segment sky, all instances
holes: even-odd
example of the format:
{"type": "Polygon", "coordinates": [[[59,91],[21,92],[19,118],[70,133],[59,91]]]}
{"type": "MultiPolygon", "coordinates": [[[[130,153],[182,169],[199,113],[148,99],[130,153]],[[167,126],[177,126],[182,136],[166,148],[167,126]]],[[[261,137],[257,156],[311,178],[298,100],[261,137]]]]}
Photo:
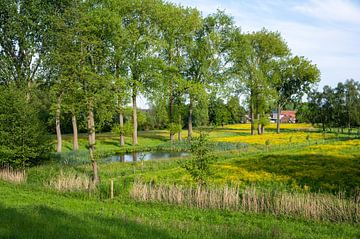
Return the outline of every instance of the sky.
{"type": "Polygon", "coordinates": [[[360,81],[360,0],[305,0],[301,1],[297,0],[168,0],[171,2],[185,6],[194,7],[201,11],[204,16],[214,12],[218,9],[223,10],[229,15],[233,16],[236,25],[240,27],[243,32],[249,32],[261,30],[264,27],[272,31],[279,31],[292,51],[294,55],[304,56],[317,65],[321,72],[321,81],[318,86],[321,88],[325,85],[329,85],[333,87],[340,81],[344,81],[351,78],[360,81]]]}

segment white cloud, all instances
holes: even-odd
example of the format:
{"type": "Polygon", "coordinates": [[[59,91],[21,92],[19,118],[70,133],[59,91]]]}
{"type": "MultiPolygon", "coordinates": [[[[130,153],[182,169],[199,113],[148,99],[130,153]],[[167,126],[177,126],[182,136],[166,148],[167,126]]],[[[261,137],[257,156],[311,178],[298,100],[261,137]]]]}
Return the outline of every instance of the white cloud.
{"type": "Polygon", "coordinates": [[[360,24],[360,6],[351,1],[345,0],[329,0],[325,1],[319,0],[310,0],[309,2],[300,4],[293,8],[299,12],[300,12],[313,17],[328,21],[337,21],[344,22],[360,24]]]}

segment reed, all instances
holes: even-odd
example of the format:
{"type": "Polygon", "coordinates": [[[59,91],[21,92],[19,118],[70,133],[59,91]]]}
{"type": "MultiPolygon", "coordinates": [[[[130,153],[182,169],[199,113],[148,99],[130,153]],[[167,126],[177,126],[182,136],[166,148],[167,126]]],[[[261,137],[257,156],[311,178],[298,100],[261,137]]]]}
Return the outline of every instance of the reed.
{"type": "Polygon", "coordinates": [[[92,190],[94,187],[91,179],[87,175],[74,173],[65,173],[62,171],[60,171],[60,174],[56,177],[50,180],[49,182],[45,183],[45,186],[52,188],[58,191],[64,192],[75,191],[85,191],[92,190]]]}
{"type": "Polygon", "coordinates": [[[132,197],[136,200],[145,201],[164,202],[174,204],[185,205],[190,207],[220,209],[244,211],[244,212],[263,213],[279,216],[294,217],[301,217],[309,219],[321,220],[337,222],[343,222],[360,223],[360,194],[347,199],[344,194],[340,193],[336,195],[313,193],[297,193],[266,191],[261,191],[253,187],[242,189],[227,186],[216,189],[198,186],[199,187],[188,188],[176,185],[155,185],[139,182],[135,182],[130,192],[132,197]]]}
{"type": "Polygon", "coordinates": [[[26,182],[27,177],[26,174],[25,170],[14,170],[11,168],[5,167],[7,168],[0,168],[0,179],[6,181],[14,183],[21,183],[26,182]]]}

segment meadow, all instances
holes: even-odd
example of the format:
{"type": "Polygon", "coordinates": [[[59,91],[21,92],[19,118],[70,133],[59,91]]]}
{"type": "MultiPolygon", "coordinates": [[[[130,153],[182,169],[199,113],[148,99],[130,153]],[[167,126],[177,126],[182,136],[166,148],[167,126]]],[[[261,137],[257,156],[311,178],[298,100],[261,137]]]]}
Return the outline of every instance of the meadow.
{"type": "Polygon", "coordinates": [[[0,238],[227,238],[360,238],[360,206],[360,139],[356,131],[351,134],[342,134],[335,131],[323,133],[309,124],[283,124],[281,134],[276,134],[274,124],[267,127],[265,135],[250,136],[248,123],[207,129],[211,147],[210,175],[206,185],[199,188],[186,170],[181,166],[181,162],[189,160],[191,156],[179,158],[131,162],[127,163],[108,161],[106,157],[122,152],[167,150],[187,150],[185,142],[168,142],[168,132],[164,130],[139,132],[139,146],[130,146],[131,138],[126,138],[127,146],[120,148],[117,135],[110,133],[97,133],[97,145],[101,182],[95,189],[90,182],[91,169],[86,150],[86,135],[80,135],[80,150],[76,153],[71,151],[71,135],[64,136],[65,153],[53,155],[51,161],[17,172],[2,170],[0,174],[0,238]],[[111,194],[111,181],[114,186],[111,194]]]}

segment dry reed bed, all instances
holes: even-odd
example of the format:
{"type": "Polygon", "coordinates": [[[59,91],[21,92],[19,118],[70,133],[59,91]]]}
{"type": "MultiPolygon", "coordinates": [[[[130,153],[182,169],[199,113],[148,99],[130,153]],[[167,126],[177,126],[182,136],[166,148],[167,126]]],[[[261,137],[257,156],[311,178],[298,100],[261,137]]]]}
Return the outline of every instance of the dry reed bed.
{"type": "Polygon", "coordinates": [[[343,222],[360,223],[360,194],[350,199],[340,193],[337,195],[330,195],[314,193],[293,193],[262,191],[252,188],[242,189],[227,187],[219,189],[211,189],[202,187],[190,188],[186,188],[179,186],[156,186],[149,184],[139,182],[135,182],[130,193],[133,198],[140,201],[153,201],[184,205],[192,207],[235,210],[258,213],[266,213],[278,216],[301,217],[318,220],[327,220],[337,222],[343,222]]]}
{"type": "Polygon", "coordinates": [[[92,181],[88,176],[83,174],[67,173],[63,173],[63,171],[60,171],[60,174],[56,177],[47,182],[45,186],[55,189],[58,191],[64,192],[75,191],[83,191],[90,190],[94,188],[92,181]]]}
{"type": "Polygon", "coordinates": [[[7,168],[0,168],[0,179],[6,181],[14,183],[21,183],[26,182],[27,178],[25,170],[14,170],[11,168],[7,168]]]}

